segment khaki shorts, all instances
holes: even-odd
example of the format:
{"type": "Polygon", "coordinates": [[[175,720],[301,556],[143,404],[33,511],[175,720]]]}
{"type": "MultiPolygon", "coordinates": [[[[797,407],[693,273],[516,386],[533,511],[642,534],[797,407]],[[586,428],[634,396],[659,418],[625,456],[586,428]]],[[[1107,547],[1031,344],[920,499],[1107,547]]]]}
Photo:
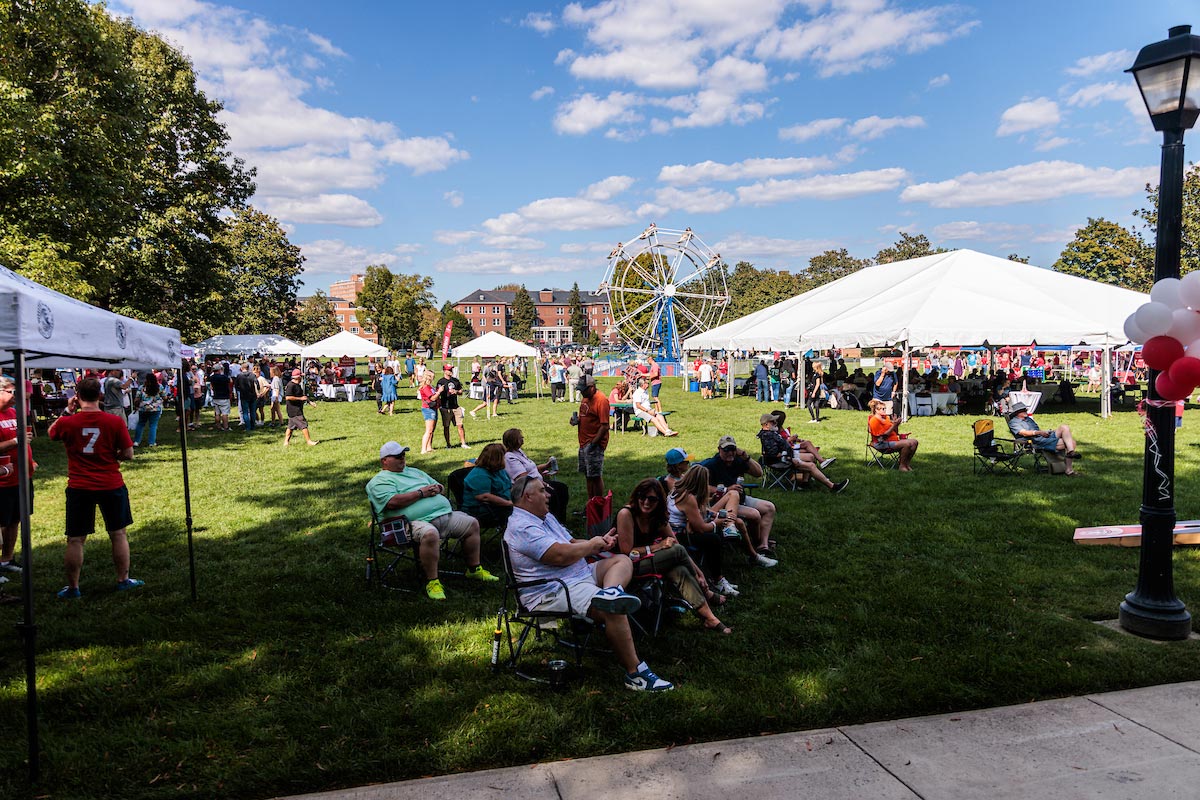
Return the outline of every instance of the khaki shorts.
{"type": "Polygon", "coordinates": [[[578,582],[569,586],[567,591],[563,591],[560,584],[555,592],[542,600],[533,610],[562,613],[568,611],[567,597],[570,596],[570,608],[573,613],[580,616],[586,616],[593,599],[602,589],[596,582],[596,567],[600,562],[592,563],[592,579],[578,582]]]}
{"type": "Polygon", "coordinates": [[[449,514],[445,514],[428,521],[410,521],[411,538],[418,543],[425,535],[436,535],[441,541],[450,538],[460,538],[478,530],[478,524],[474,518],[462,512],[454,511],[449,514]]]}
{"type": "Polygon", "coordinates": [[[584,474],[586,478],[602,478],[605,451],[601,445],[587,445],[578,449],[578,472],[584,474]]]}

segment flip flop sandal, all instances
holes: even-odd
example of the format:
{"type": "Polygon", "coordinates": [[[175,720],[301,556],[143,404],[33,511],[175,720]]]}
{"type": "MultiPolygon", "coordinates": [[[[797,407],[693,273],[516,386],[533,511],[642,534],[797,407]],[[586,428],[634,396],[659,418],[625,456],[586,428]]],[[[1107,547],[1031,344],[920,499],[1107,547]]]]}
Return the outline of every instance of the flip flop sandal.
{"type": "Polygon", "coordinates": [[[723,635],[728,635],[732,633],[732,628],[719,621],[716,625],[710,625],[706,623],[703,624],[704,630],[723,635]]]}

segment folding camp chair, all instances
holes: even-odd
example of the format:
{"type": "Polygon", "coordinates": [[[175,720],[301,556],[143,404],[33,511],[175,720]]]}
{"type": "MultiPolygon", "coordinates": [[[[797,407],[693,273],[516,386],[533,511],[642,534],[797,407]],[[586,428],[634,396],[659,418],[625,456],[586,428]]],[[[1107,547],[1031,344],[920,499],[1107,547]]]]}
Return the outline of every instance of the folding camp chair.
{"type": "Polygon", "coordinates": [[[769,463],[764,457],[762,464],[764,485],[768,489],[776,488],[786,491],[794,491],[796,487],[793,477],[795,470],[793,465],[785,462],[769,463]]]}
{"type": "Polygon", "coordinates": [[[977,420],[972,424],[973,438],[973,474],[994,474],[997,465],[1015,474],[1020,471],[1019,462],[1027,450],[1015,440],[995,436],[993,419],[987,418],[977,420]],[[1007,449],[1001,446],[998,442],[1006,442],[1010,445],[1007,449]]]}
{"type": "Polygon", "coordinates": [[[934,416],[936,411],[934,401],[931,395],[927,392],[920,392],[915,395],[915,416],[934,416]]]}
{"type": "Polygon", "coordinates": [[[502,605],[498,612],[494,634],[491,664],[495,673],[501,666],[501,642],[506,638],[508,655],[502,666],[512,669],[515,675],[526,680],[548,683],[548,679],[529,674],[521,668],[521,659],[530,635],[538,642],[544,633],[553,639],[555,645],[564,647],[572,652],[576,667],[581,666],[583,652],[597,626],[591,618],[574,610],[571,605],[569,588],[561,579],[553,578],[519,581],[514,574],[508,543],[501,539],[501,546],[505,577],[504,595],[502,605]],[[521,589],[528,589],[555,583],[566,597],[567,609],[561,612],[531,609],[521,601],[521,589]]]}
{"type": "MultiPolygon", "coordinates": [[[[377,585],[381,588],[410,592],[417,591],[401,585],[397,570],[403,562],[409,562],[420,575],[421,569],[417,542],[411,539],[408,519],[403,516],[393,518],[380,522],[372,506],[366,566],[366,578],[368,586],[377,585]]],[[[445,568],[445,561],[458,555],[458,539],[447,538],[441,542],[441,551],[439,555],[439,576],[459,576],[464,573],[460,570],[449,570],[445,568]]]]}
{"type": "MultiPolygon", "coordinates": [[[[466,476],[474,467],[463,467],[454,470],[447,476],[446,485],[453,500],[455,509],[467,513],[463,508],[463,499],[466,476]]],[[[499,539],[502,535],[506,524],[488,523],[476,517],[480,524],[480,548],[499,539]]]]}
{"type": "Polygon", "coordinates": [[[882,451],[877,448],[873,437],[869,434],[866,444],[865,453],[865,465],[869,466],[873,465],[885,470],[899,467],[899,452],[895,450],[891,451],[882,451]]]}

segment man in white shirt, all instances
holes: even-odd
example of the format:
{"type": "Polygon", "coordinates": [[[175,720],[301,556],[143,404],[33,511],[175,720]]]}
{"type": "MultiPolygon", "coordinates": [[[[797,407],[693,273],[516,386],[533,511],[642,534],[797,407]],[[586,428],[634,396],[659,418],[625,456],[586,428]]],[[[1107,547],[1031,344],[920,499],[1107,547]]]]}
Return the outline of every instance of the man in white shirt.
{"type": "Polygon", "coordinates": [[[699,386],[702,399],[713,399],[713,377],[714,371],[710,358],[704,358],[698,369],[699,386]]]}
{"type": "Polygon", "coordinates": [[[648,380],[645,376],[636,380],[637,387],[632,395],[633,415],[647,424],[652,424],[662,436],[674,436],[679,434],[667,425],[664,415],[655,411],[652,406],[647,386],[648,380]]]}

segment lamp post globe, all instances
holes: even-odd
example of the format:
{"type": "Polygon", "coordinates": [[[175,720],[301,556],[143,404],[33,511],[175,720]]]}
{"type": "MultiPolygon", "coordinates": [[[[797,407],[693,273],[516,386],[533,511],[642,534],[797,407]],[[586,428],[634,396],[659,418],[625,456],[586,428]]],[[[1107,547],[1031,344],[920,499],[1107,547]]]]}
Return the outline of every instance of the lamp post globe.
{"type": "MultiPolygon", "coordinates": [[[[1158,371],[1151,369],[1148,378],[1149,384],[1143,478],[1143,491],[1140,519],[1142,531],[1137,585],[1120,605],[1119,622],[1123,629],[1152,639],[1171,640],[1186,639],[1191,631],[1191,615],[1174,593],[1172,553],[1176,515],[1174,505],[1174,404],[1163,401],[1154,386],[1158,371]]],[[[1143,47],[1129,71],[1134,75],[1154,128],[1163,134],[1155,256],[1154,281],[1179,277],[1184,173],[1184,132],[1192,127],[1200,114],[1200,36],[1191,35],[1190,25],[1170,28],[1168,39],[1143,47]]]]}

